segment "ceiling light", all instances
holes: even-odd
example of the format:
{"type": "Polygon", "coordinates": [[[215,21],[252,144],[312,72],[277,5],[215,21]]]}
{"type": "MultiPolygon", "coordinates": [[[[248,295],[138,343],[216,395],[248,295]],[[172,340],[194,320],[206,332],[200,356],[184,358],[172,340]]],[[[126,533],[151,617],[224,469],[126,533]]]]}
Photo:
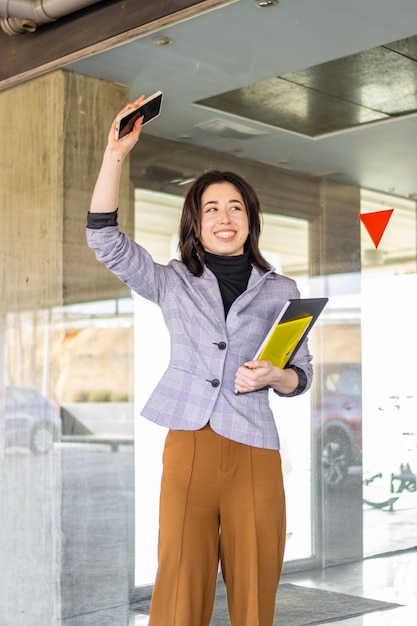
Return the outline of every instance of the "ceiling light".
{"type": "Polygon", "coordinates": [[[196,128],[209,133],[223,138],[242,139],[247,139],[268,134],[263,131],[255,129],[245,125],[218,119],[214,119],[204,123],[196,125],[196,128]]]}
{"type": "Polygon", "coordinates": [[[255,3],[257,7],[262,8],[273,6],[278,4],[278,0],[256,0],[256,2],[255,3]]]}
{"type": "Polygon", "coordinates": [[[175,178],[170,181],[173,184],[180,186],[188,185],[196,180],[196,176],[190,176],[188,177],[183,177],[175,178]]]}
{"type": "Polygon", "coordinates": [[[158,46],[165,46],[170,45],[174,42],[173,41],[171,38],[167,37],[156,37],[152,39],[152,41],[153,45],[158,46]]]}

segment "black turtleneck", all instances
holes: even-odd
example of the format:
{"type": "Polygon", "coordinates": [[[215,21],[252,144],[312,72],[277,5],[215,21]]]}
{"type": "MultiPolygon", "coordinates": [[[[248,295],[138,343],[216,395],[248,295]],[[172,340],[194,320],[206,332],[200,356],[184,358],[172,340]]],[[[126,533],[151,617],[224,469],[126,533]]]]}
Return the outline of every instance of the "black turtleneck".
{"type": "Polygon", "coordinates": [[[235,299],[246,290],[252,268],[249,258],[249,252],[247,251],[241,255],[233,256],[227,256],[217,255],[206,252],[205,257],[205,263],[208,269],[212,271],[217,278],[223,302],[226,317],[231,306],[235,299]]]}

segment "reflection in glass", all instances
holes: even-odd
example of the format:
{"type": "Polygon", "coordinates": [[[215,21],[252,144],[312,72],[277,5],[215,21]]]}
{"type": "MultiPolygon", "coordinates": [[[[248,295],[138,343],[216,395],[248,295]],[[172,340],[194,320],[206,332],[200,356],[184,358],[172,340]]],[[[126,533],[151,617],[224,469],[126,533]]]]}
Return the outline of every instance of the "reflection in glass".
{"type": "Polygon", "coordinates": [[[368,556],[414,547],[417,528],[417,494],[416,490],[417,462],[416,450],[417,416],[417,395],[415,377],[417,366],[416,350],[417,338],[415,311],[417,306],[416,257],[416,205],[415,201],[370,191],[362,190],[362,208],[364,212],[381,211],[391,208],[395,209],[377,250],[371,246],[369,236],[363,230],[361,242],[363,259],[362,274],[362,355],[364,387],[363,400],[364,479],[363,486],[364,508],[364,554],[368,556]]]}
{"type": "Polygon", "coordinates": [[[19,624],[18,615],[30,616],[31,623],[39,626],[60,624],[62,619],[72,623],[127,623],[129,619],[128,601],[133,589],[133,530],[134,498],[132,378],[133,374],[132,299],[125,299],[77,304],[44,310],[9,313],[5,317],[4,337],[6,385],[2,394],[5,450],[0,463],[0,502],[2,522],[0,583],[2,602],[0,623],[19,624]],[[95,614],[95,622],[84,616],[95,614]]]}
{"type": "Polygon", "coordinates": [[[54,442],[60,439],[61,429],[60,413],[58,405],[45,398],[36,388],[13,386],[5,386],[5,409],[4,413],[5,425],[5,447],[20,446],[28,448],[35,454],[44,454],[50,451],[54,442]]]}

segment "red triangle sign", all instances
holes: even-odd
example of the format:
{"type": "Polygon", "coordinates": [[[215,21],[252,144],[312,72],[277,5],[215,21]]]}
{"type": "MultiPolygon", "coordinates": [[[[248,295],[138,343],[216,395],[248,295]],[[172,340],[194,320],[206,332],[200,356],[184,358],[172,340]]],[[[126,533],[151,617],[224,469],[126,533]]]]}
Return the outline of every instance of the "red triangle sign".
{"type": "Polygon", "coordinates": [[[377,249],[380,241],[388,223],[394,210],[395,209],[388,209],[386,210],[378,211],[370,213],[364,214],[360,214],[359,217],[362,223],[365,227],[373,242],[377,249]]]}

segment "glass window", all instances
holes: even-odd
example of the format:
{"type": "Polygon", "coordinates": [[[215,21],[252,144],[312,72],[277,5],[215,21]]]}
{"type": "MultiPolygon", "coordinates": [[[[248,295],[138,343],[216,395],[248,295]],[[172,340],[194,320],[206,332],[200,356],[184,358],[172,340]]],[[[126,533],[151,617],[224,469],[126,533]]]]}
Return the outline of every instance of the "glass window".
{"type": "Polygon", "coordinates": [[[362,189],[362,212],[370,213],[393,210],[378,247],[374,246],[366,229],[362,229],[361,245],[362,251],[362,287],[361,304],[363,388],[364,534],[364,555],[368,556],[409,548],[415,545],[417,498],[416,493],[416,433],[417,429],[416,412],[417,395],[415,377],[417,366],[416,350],[412,347],[417,346],[417,329],[415,323],[415,314],[417,303],[416,250],[416,205],[415,201],[362,189]],[[401,533],[396,530],[401,524],[401,533]]]}

